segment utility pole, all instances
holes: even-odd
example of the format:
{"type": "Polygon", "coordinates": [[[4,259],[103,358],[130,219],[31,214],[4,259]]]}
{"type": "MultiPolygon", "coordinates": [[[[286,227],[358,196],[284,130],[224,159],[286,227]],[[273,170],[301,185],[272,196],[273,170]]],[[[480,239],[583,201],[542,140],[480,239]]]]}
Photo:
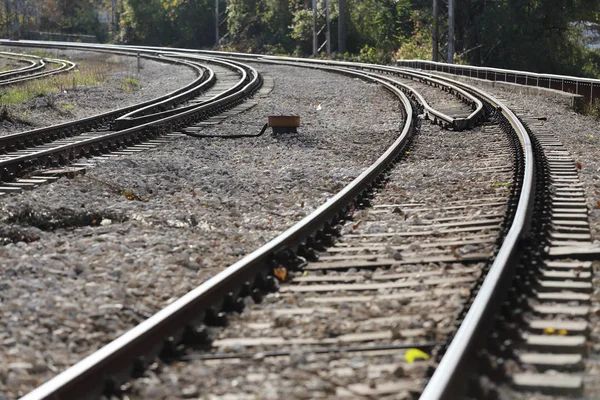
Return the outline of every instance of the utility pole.
{"type": "Polygon", "coordinates": [[[113,38],[115,38],[117,34],[118,25],[117,18],[117,0],[112,0],[112,20],[113,24],[112,30],[113,30],[112,34],[113,38]]]}
{"type": "Polygon", "coordinates": [[[215,46],[218,46],[219,44],[219,0],[215,0],[215,33],[216,37],[215,42],[215,46]]]}
{"type": "Polygon", "coordinates": [[[318,48],[317,27],[317,0],[313,0],[312,2],[313,10],[313,56],[316,57],[318,53],[318,48]]]}
{"type": "Polygon", "coordinates": [[[437,62],[438,60],[438,55],[439,51],[438,46],[438,33],[439,35],[438,28],[438,0],[433,0],[433,21],[432,44],[432,61],[437,62]]]}
{"type": "Polygon", "coordinates": [[[338,0],[338,14],[339,12],[338,21],[338,53],[342,54],[346,52],[346,43],[345,20],[345,16],[346,0],[338,0]]]}
{"type": "Polygon", "coordinates": [[[329,0],[325,0],[326,8],[326,52],[329,57],[331,54],[331,45],[330,24],[330,7],[329,0]]]}
{"type": "Polygon", "coordinates": [[[454,6],[454,0],[448,0],[448,47],[447,62],[453,65],[454,61],[454,17],[455,13],[454,6]]]}
{"type": "Polygon", "coordinates": [[[9,39],[10,39],[10,7],[9,0],[5,0],[5,4],[6,20],[6,38],[9,39]]]}

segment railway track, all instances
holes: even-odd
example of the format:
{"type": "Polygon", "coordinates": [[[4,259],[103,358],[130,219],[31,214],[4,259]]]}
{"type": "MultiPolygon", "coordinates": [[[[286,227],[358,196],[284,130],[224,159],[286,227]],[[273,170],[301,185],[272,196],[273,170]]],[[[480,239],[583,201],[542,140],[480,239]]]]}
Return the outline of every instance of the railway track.
{"type": "MultiPolygon", "coordinates": [[[[500,392],[508,390],[501,382],[512,382],[512,388],[581,394],[581,376],[547,374],[542,371],[555,368],[574,369],[583,364],[581,355],[587,326],[581,318],[570,321],[569,316],[586,316],[590,297],[580,293],[592,290],[586,258],[595,257],[599,252],[590,242],[581,211],[580,192],[568,156],[549,135],[538,135],[501,100],[468,85],[413,71],[338,63],[310,66],[346,74],[381,84],[400,98],[405,108],[405,124],[400,137],[378,161],[330,201],[290,230],[191,292],[96,353],[29,394],[26,399],[118,393],[132,386],[120,386],[134,368],[137,375],[158,355],[164,360],[189,360],[187,368],[209,370],[209,375],[230,381],[235,377],[237,389],[216,389],[221,395],[262,397],[264,388],[252,384],[265,378],[283,383],[281,395],[329,395],[364,398],[409,396],[422,391],[422,398],[453,398],[467,394],[477,399],[497,389],[474,384],[466,394],[464,383],[481,375],[472,368],[485,366],[484,374],[504,377],[496,382],[500,392]],[[414,147],[407,147],[417,114],[451,130],[453,136],[466,127],[472,129],[463,145],[476,153],[476,166],[468,169],[468,178],[486,191],[455,190],[459,200],[419,199],[418,188],[406,188],[403,166],[410,163],[414,147]],[[440,111],[427,102],[409,80],[446,89],[468,104],[440,111]],[[251,309],[230,320],[229,327],[216,333],[204,326],[224,325],[232,311],[241,311],[247,302],[251,309]],[[519,366],[510,370],[504,362],[509,357],[519,366]],[[194,353],[184,350],[198,345],[206,350],[194,353]],[[319,373],[324,367],[336,372],[326,375],[319,373]],[[210,345],[206,332],[217,336],[210,345]],[[295,374],[308,382],[302,386],[295,374]],[[403,92],[412,97],[415,109],[403,92]]],[[[475,160],[448,160],[447,169],[466,168],[475,160]]],[[[429,171],[437,167],[427,160],[426,153],[417,169],[429,171]]],[[[415,136],[415,148],[428,137],[427,127],[415,136]]],[[[422,177],[442,184],[442,171],[422,177]]],[[[126,396],[145,398],[140,388],[126,396]]],[[[268,59],[272,63],[287,63],[291,61],[268,59]]]]}
{"type": "Polygon", "coordinates": [[[181,124],[189,125],[191,121],[202,120],[235,106],[246,97],[254,93],[260,85],[260,77],[254,69],[235,63],[216,60],[211,61],[220,74],[219,82],[215,85],[217,79],[214,71],[197,62],[184,61],[163,57],[159,60],[186,65],[195,69],[199,75],[198,79],[181,89],[143,104],[123,108],[77,121],[0,137],[0,148],[5,152],[0,158],[1,178],[3,182],[0,191],[12,193],[33,187],[43,181],[40,176],[23,179],[17,179],[38,169],[55,169],[68,164],[77,158],[86,158],[120,150],[139,144],[143,141],[155,139],[158,134],[181,124]],[[201,93],[205,97],[198,97],[201,93]]]}
{"type": "Polygon", "coordinates": [[[12,62],[28,64],[26,66],[18,68],[12,68],[8,67],[0,73],[0,79],[4,79],[6,76],[10,77],[14,74],[25,73],[40,68],[37,62],[32,60],[28,57],[20,57],[16,54],[8,52],[0,52],[0,59],[14,61],[12,62]]]}
{"type": "Polygon", "coordinates": [[[67,60],[63,60],[50,58],[44,58],[23,54],[17,54],[6,52],[1,52],[0,55],[5,58],[28,61],[31,62],[29,66],[14,70],[0,73],[0,87],[21,83],[36,79],[44,78],[58,74],[72,71],[77,65],[67,60]],[[49,63],[57,65],[55,68],[48,68],[49,63]]]}

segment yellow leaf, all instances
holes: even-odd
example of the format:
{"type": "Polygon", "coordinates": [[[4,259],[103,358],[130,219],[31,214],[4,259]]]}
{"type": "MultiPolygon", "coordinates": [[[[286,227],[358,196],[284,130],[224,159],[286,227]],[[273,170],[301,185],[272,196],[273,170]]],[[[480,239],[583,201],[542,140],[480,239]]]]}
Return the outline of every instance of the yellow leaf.
{"type": "Polygon", "coordinates": [[[424,352],[420,350],[415,348],[411,348],[406,351],[405,356],[405,361],[409,363],[413,363],[416,361],[423,360],[425,361],[429,359],[429,356],[424,352]]]}
{"type": "Polygon", "coordinates": [[[568,333],[568,331],[564,329],[560,329],[558,332],[558,334],[563,335],[567,335],[568,333]]]}
{"type": "Polygon", "coordinates": [[[553,334],[557,331],[553,328],[545,328],[544,331],[545,334],[553,334]]]}

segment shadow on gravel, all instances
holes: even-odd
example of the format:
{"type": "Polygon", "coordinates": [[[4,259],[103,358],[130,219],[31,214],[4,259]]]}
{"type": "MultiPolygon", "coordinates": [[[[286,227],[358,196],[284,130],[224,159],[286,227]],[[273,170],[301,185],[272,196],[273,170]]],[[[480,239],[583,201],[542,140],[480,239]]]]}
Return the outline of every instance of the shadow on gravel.
{"type": "Polygon", "coordinates": [[[87,226],[98,226],[102,225],[102,221],[119,222],[123,222],[127,220],[126,216],[113,212],[104,212],[78,211],[68,208],[60,207],[60,208],[49,210],[33,210],[29,208],[25,208],[5,219],[0,224],[0,243],[4,244],[22,241],[27,242],[31,242],[39,239],[39,235],[34,231],[53,231],[57,229],[65,229],[82,227],[87,226]]]}
{"type": "Polygon", "coordinates": [[[309,136],[304,135],[301,133],[287,133],[283,134],[272,135],[273,139],[280,143],[285,144],[291,146],[298,146],[304,148],[317,148],[323,145],[323,141],[309,136]]]}

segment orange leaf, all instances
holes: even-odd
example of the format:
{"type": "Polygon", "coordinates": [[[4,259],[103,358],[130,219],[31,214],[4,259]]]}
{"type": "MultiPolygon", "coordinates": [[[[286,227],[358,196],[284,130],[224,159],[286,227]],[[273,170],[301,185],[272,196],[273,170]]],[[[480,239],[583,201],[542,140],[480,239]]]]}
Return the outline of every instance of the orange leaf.
{"type": "Polygon", "coordinates": [[[281,281],[285,281],[287,278],[287,270],[283,265],[279,265],[279,266],[273,269],[273,273],[275,277],[276,277],[281,281]]]}

